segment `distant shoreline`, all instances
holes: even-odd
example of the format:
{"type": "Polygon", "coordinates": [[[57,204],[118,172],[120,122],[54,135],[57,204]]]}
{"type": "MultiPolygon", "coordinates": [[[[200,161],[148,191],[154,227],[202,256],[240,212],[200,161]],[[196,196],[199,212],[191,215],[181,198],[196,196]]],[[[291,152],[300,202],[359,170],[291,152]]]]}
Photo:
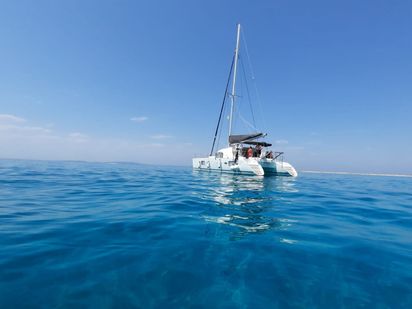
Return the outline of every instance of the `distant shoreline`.
{"type": "Polygon", "coordinates": [[[412,175],[404,174],[395,174],[375,173],[367,173],[347,172],[343,172],[323,171],[315,171],[307,170],[303,170],[299,172],[305,173],[324,174],[329,174],[348,175],[368,176],[375,176],[394,177],[401,177],[412,178],[412,175]]]}

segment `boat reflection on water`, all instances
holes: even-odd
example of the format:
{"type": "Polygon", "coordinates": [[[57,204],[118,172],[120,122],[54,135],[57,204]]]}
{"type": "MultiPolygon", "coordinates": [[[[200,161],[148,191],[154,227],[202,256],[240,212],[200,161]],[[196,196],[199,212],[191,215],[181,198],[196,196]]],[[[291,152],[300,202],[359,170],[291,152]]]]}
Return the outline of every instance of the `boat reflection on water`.
{"type": "Polygon", "coordinates": [[[264,177],[218,173],[204,173],[204,171],[193,171],[199,181],[209,185],[206,189],[202,190],[203,194],[201,198],[206,200],[213,205],[202,217],[207,221],[232,227],[228,229],[234,233],[235,238],[241,237],[251,233],[261,233],[273,229],[285,229],[293,224],[294,220],[283,218],[278,206],[287,203],[286,195],[291,192],[298,192],[296,185],[296,178],[278,177],[264,177]]]}

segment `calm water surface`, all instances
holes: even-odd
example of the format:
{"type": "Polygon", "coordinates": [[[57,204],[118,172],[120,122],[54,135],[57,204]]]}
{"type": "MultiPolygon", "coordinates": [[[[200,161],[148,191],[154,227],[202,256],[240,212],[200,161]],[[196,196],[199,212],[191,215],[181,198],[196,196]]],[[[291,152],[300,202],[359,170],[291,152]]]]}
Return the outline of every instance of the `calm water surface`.
{"type": "Polygon", "coordinates": [[[193,171],[189,168],[157,167],[128,164],[99,164],[67,162],[0,161],[0,308],[128,308],[216,307],[231,308],[344,308],[351,307],[382,308],[412,308],[412,178],[302,174],[296,179],[277,177],[263,178],[193,171]]]}

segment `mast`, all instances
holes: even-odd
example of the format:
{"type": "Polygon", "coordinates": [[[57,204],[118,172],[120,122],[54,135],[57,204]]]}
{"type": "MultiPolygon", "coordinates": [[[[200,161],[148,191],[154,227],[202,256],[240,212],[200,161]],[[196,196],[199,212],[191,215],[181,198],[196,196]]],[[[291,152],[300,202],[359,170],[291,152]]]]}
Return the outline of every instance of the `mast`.
{"type": "Polygon", "coordinates": [[[237,24],[237,34],[236,45],[234,63],[234,67],[233,78],[231,96],[231,105],[229,119],[229,137],[232,133],[232,128],[233,116],[235,100],[235,88],[237,71],[238,55],[239,50],[240,32],[240,24],[237,24]]]}

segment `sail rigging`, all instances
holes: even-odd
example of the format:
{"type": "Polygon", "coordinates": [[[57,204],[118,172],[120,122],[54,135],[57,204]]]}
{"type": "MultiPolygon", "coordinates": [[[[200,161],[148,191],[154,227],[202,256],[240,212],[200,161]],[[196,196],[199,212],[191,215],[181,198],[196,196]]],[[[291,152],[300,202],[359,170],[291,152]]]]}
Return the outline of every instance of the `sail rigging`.
{"type": "MultiPolygon", "coordinates": [[[[244,65],[240,55],[240,44],[241,28],[239,23],[237,27],[236,46],[233,58],[231,64],[229,74],[227,81],[223,98],[212,144],[210,155],[212,155],[215,148],[218,135],[220,136],[221,131],[219,131],[221,127],[222,117],[225,109],[226,99],[229,95],[231,100],[229,116],[229,144],[239,143],[236,138],[231,138],[234,125],[234,119],[236,104],[236,100],[238,96],[236,93],[236,86],[238,70],[238,66],[242,67],[241,68],[241,76],[244,80],[246,87],[246,92],[252,118],[253,125],[241,116],[238,108],[237,110],[238,118],[248,125],[251,129],[255,131],[254,133],[250,133],[241,136],[249,136],[260,134],[259,137],[263,136],[263,134],[257,132],[255,118],[252,106],[250,93],[247,81],[246,73],[244,65]],[[231,91],[229,94],[228,90],[230,85],[231,78],[232,80],[231,87],[231,91]]],[[[242,78],[238,80],[243,84],[242,78]]],[[[232,135],[235,136],[240,136],[242,135],[232,135]]],[[[250,65],[250,59],[249,61],[249,67],[250,65]]]]}
{"type": "Polygon", "coordinates": [[[225,92],[223,98],[219,116],[216,128],[212,146],[210,154],[211,155],[213,154],[214,146],[215,146],[216,138],[218,134],[224,108],[227,96],[227,94],[230,82],[230,78],[231,76],[235,58],[233,58],[231,65],[229,74],[226,85],[225,92]]]}

